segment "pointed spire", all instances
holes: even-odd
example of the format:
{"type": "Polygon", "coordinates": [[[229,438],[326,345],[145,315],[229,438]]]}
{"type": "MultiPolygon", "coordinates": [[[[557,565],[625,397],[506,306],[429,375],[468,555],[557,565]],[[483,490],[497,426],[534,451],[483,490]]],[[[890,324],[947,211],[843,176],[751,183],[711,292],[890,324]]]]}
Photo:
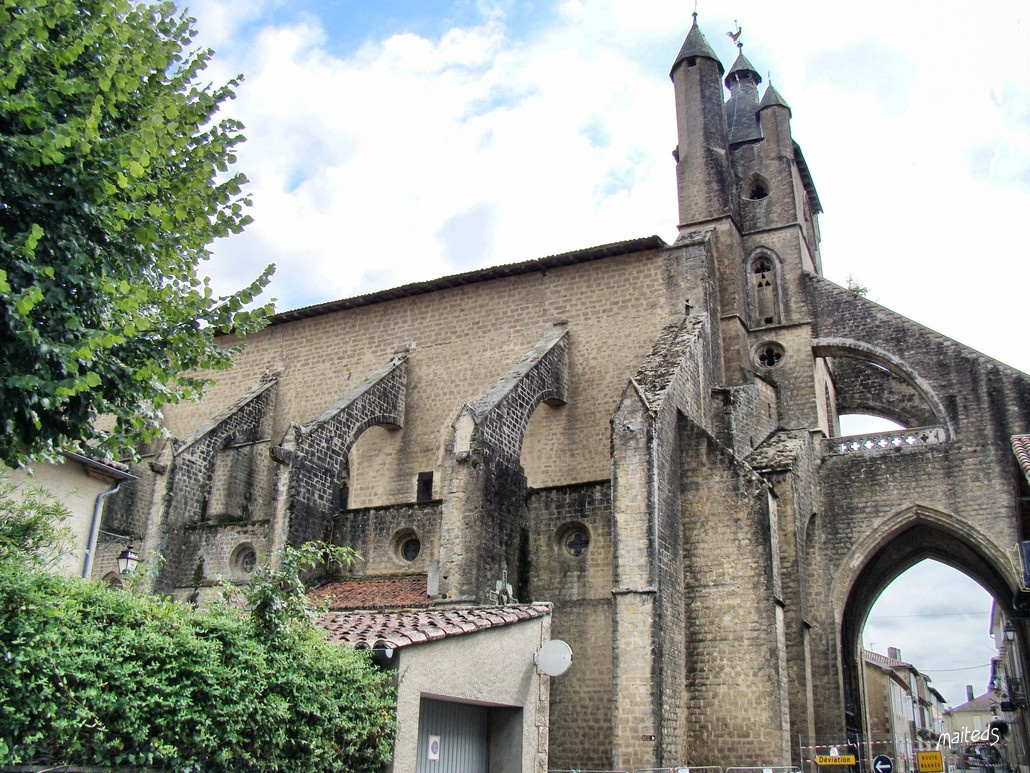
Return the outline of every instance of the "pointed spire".
{"type": "Polygon", "coordinates": [[[726,75],[725,80],[726,85],[732,89],[733,83],[744,78],[749,78],[756,86],[763,81],[759,73],[743,54],[742,49],[742,45],[738,43],[739,52],[735,61],[726,75]]]}
{"type": "Polygon", "coordinates": [[[783,98],[770,82],[763,96],[758,108],[759,112],[768,107],[778,106],[786,108],[790,113],[790,108],[783,98]]]}
{"type": "Polygon", "coordinates": [[[724,68],[697,24],[697,13],[693,12],[693,25],[688,33],[679,53],[672,66],[671,71],[675,70],[681,61],[693,57],[707,58],[713,60],[718,64],[720,73],[724,72],[724,68]]]}
{"type": "MultiPolygon", "coordinates": [[[[757,114],[759,108],[758,85],[761,81],[761,76],[740,50],[737,58],[724,81],[730,92],[730,96],[725,105],[725,112],[730,145],[757,140],[761,140],[763,136],[757,114]]],[[[738,41],[738,50],[743,48],[738,41]]]]}

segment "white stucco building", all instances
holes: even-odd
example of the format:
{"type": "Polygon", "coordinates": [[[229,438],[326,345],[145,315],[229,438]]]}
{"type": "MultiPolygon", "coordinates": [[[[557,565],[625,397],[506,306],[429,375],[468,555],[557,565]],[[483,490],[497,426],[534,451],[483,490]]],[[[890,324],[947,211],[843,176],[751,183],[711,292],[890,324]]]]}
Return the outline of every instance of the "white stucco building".
{"type": "Polygon", "coordinates": [[[550,639],[551,604],[545,603],[412,608],[397,610],[348,610],[328,612],[318,622],[334,641],[373,649],[375,662],[394,671],[397,682],[397,737],[391,771],[403,772],[459,773],[469,770],[488,770],[492,773],[547,771],[550,678],[537,667],[534,656],[550,639]]]}

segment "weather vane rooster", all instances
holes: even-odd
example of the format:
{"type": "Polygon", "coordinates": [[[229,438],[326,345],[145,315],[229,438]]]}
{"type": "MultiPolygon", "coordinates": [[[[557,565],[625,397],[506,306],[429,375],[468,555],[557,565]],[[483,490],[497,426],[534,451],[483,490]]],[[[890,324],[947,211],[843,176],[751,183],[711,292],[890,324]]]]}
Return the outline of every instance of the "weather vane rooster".
{"type": "Polygon", "coordinates": [[[742,33],[742,29],[739,24],[738,20],[734,20],[734,23],[737,29],[733,32],[727,32],[726,35],[737,45],[738,49],[742,49],[742,44],[739,40],[742,33]]]}

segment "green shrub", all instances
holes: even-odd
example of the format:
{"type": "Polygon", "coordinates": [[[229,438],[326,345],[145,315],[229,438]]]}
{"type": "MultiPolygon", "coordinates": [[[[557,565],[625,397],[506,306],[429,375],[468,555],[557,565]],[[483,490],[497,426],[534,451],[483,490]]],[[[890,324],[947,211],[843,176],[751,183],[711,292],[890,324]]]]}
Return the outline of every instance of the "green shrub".
{"type": "Polygon", "coordinates": [[[201,611],[163,600],[131,594],[96,583],[50,576],[18,560],[0,559],[0,744],[0,763],[144,765],[173,770],[323,770],[374,771],[391,756],[393,741],[395,701],[391,678],[373,668],[364,653],[330,643],[311,626],[294,626],[287,635],[270,636],[255,618],[221,606],[201,611]]]}
{"type": "Polygon", "coordinates": [[[0,559],[18,559],[40,566],[50,565],[71,549],[72,540],[71,533],[63,524],[69,514],[67,508],[44,489],[38,486],[27,486],[20,489],[10,478],[6,470],[0,467],[0,559]]]}

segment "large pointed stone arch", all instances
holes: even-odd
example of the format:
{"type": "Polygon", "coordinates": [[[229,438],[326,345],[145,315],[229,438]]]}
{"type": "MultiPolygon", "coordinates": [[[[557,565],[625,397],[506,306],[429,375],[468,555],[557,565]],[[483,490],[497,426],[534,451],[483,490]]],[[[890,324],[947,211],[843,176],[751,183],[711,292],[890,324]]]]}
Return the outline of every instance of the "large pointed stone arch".
{"type": "Polygon", "coordinates": [[[862,727],[866,707],[862,705],[862,655],[861,632],[866,618],[880,593],[902,573],[924,559],[934,559],[966,574],[985,588],[1010,615],[1014,612],[1013,604],[1017,584],[1004,551],[972,524],[958,516],[919,504],[911,504],[889,514],[854,545],[840,565],[831,586],[831,602],[834,624],[831,646],[836,649],[840,676],[841,703],[852,727],[862,727]]]}
{"type": "MultiPolygon", "coordinates": [[[[888,514],[860,540],[856,542],[838,568],[832,584],[831,599],[838,626],[842,624],[843,609],[852,598],[855,587],[865,577],[877,571],[877,563],[900,556],[885,556],[884,551],[892,545],[899,544],[900,538],[916,529],[940,533],[957,547],[965,545],[956,555],[950,555],[945,545],[913,540],[902,546],[910,561],[884,580],[875,591],[873,598],[900,573],[924,558],[934,558],[975,576],[1003,603],[1008,603],[1018,587],[1018,582],[1012,573],[1010,562],[1004,550],[972,524],[958,516],[924,505],[913,503],[888,514]]],[[[901,565],[894,559],[894,566],[901,565]]]]}

